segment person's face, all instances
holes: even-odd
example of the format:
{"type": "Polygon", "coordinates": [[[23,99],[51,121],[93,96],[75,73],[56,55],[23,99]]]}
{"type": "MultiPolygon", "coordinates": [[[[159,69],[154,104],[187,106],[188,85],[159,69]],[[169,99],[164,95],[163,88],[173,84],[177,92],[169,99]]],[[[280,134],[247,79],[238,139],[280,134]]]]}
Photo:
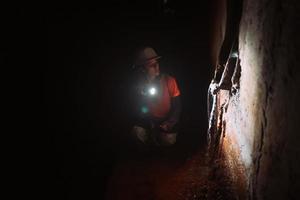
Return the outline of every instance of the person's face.
{"type": "Polygon", "coordinates": [[[148,64],[144,67],[146,73],[148,77],[153,78],[154,78],[159,75],[160,71],[159,68],[159,64],[156,60],[155,62],[148,64]]]}

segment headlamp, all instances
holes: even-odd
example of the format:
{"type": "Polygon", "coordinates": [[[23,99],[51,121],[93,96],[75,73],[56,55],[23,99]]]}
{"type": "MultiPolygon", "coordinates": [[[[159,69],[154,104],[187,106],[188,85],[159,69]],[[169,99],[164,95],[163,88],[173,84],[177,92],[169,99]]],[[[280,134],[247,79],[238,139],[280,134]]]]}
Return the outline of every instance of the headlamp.
{"type": "Polygon", "coordinates": [[[156,95],[157,93],[157,91],[155,87],[150,87],[148,91],[148,93],[152,96],[156,95]]]}
{"type": "Polygon", "coordinates": [[[149,97],[154,97],[158,95],[158,91],[157,87],[156,87],[152,85],[151,86],[145,87],[142,91],[142,95],[149,97]]]}
{"type": "Polygon", "coordinates": [[[156,77],[155,80],[151,81],[151,83],[147,83],[143,85],[141,89],[142,89],[141,91],[142,95],[148,98],[155,99],[161,95],[161,88],[160,81],[160,77],[156,77]]]}

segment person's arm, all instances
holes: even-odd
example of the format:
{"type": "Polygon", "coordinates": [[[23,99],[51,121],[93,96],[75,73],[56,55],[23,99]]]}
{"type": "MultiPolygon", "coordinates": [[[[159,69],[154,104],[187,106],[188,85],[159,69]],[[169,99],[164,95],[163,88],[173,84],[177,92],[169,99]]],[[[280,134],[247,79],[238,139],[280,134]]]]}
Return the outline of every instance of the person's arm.
{"type": "Polygon", "coordinates": [[[168,119],[161,124],[161,128],[166,131],[168,131],[172,130],[173,127],[179,122],[181,110],[181,103],[180,96],[176,96],[171,98],[171,108],[168,119]]]}
{"type": "Polygon", "coordinates": [[[174,78],[170,78],[172,79],[169,79],[168,84],[169,91],[171,98],[171,107],[167,120],[162,123],[161,128],[166,131],[170,131],[179,121],[180,118],[181,108],[180,92],[176,82],[174,78]]]}

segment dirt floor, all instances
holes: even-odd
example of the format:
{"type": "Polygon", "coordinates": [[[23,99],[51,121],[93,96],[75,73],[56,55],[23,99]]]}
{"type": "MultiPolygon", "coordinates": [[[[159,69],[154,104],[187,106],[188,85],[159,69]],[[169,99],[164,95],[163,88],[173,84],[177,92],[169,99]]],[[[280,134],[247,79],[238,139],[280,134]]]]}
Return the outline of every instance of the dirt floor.
{"type": "Polygon", "coordinates": [[[164,149],[158,149],[146,152],[141,152],[135,151],[128,154],[123,154],[115,166],[113,173],[109,181],[107,191],[107,200],[183,200],[197,200],[202,199],[221,200],[237,199],[229,177],[220,159],[209,162],[209,156],[207,156],[204,144],[202,147],[192,152],[185,152],[178,148],[166,150],[164,149]]]}

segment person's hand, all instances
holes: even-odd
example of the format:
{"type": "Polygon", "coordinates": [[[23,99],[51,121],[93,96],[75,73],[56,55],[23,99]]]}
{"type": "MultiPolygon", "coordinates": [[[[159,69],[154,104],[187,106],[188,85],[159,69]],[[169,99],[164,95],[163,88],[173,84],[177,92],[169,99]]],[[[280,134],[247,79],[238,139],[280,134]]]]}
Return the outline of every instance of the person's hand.
{"type": "Polygon", "coordinates": [[[167,132],[167,131],[171,130],[172,127],[170,123],[166,121],[167,122],[163,122],[160,126],[161,129],[167,132]]]}

